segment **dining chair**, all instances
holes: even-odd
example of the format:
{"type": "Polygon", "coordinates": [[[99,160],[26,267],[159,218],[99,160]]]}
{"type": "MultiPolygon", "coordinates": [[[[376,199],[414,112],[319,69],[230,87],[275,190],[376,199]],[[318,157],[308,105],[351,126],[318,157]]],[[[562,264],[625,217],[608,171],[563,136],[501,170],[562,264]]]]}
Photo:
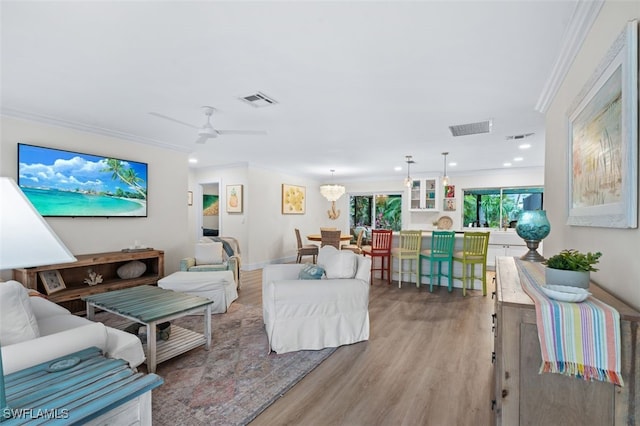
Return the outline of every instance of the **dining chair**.
{"type": "Polygon", "coordinates": [[[419,259],[422,241],[422,230],[401,230],[399,233],[399,242],[398,247],[391,248],[392,265],[393,263],[393,258],[397,258],[397,266],[399,267],[391,272],[398,272],[398,287],[401,288],[402,280],[404,274],[409,274],[409,281],[412,274],[416,276],[416,283],[419,283],[419,259]],[[409,261],[409,267],[407,271],[403,271],[405,261],[409,261]]]}
{"type": "Polygon", "coordinates": [[[296,263],[301,263],[303,256],[313,256],[313,261],[314,265],[317,261],[317,257],[319,252],[318,246],[313,244],[303,245],[299,229],[295,227],[295,231],[297,242],[297,259],[296,263]]]}
{"type": "Polygon", "coordinates": [[[440,287],[442,276],[447,277],[448,285],[448,291],[451,292],[453,288],[453,256],[455,241],[455,232],[451,231],[432,231],[431,244],[430,248],[420,252],[418,268],[419,279],[416,287],[420,287],[422,281],[422,277],[429,277],[429,291],[433,292],[433,278],[437,276],[437,283],[440,287]],[[422,263],[425,259],[429,261],[429,273],[423,273],[422,263]],[[448,262],[447,267],[447,273],[442,273],[442,267],[444,262],[448,262]],[[435,272],[435,267],[437,263],[437,272],[435,272]]]}
{"type": "Polygon", "coordinates": [[[391,284],[391,275],[390,270],[392,238],[392,230],[375,229],[371,231],[371,245],[361,247],[364,256],[371,256],[371,274],[370,279],[372,284],[373,276],[375,271],[381,271],[380,278],[384,280],[384,274],[386,270],[388,286],[391,284]],[[380,268],[375,267],[375,258],[380,258],[380,268]]]}
{"type": "Polygon", "coordinates": [[[463,251],[454,251],[453,262],[460,262],[462,265],[462,276],[453,278],[462,280],[463,296],[466,296],[466,289],[468,285],[468,280],[471,285],[471,289],[475,289],[475,280],[481,280],[483,288],[483,296],[486,296],[486,278],[487,256],[488,244],[490,232],[465,232],[463,236],[463,251]],[[482,276],[475,277],[475,265],[478,264],[482,266],[482,276]],[[471,275],[468,274],[468,267],[471,266],[471,275]]]}
{"type": "Polygon", "coordinates": [[[343,250],[350,250],[356,253],[357,254],[362,254],[362,242],[364,233],[364,229],[361,229],[357,234],[355,244],[350,244],[344,245],[340,248],[343,250]]]}
{"type": "Polygon", "coordinates": [[[338,250],[340,249],[341,239],[340,240],[341,234],[341,230],[329,230],[321,229],[321,247],[328,245],[334,246],[338,250]]]}

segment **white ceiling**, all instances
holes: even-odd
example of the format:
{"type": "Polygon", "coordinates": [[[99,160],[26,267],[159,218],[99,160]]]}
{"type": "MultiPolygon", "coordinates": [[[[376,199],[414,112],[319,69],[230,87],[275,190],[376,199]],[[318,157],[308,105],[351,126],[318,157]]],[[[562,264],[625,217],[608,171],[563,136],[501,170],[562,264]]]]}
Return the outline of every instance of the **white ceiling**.
{"type": "Polygon", "coordinates": [[[444,151],[449,151],[449,174],[502,168],[506,161],[517,167],[536,167],[544,165],[544,116],[534,109],[560,53],[578,1],[460,1],[214,2],[173,2],[130,1],[20,2],[2,1],[1,104],[3,115],[29,118],[191,152],[200,167],[245,163],[280,170],[291,174],[326,179],[334,168],[336,181],[406,175],[405,155],[413,155],[412,174],[442,172],[444,151]],[[222,135],[202,145],[195,144],[198,130],[148,114],[154,112],[199,126],[205,122],[202,105],[216,107],[213,124],[216,129],[265,130],[266,136],[222,135]],[[447,126],[487,120],[493,119],[492,133],[453,138],[447,126]],[[237,99],[261,90],[279,104],[258,109],[237,99]],[[527,141],[533,146],[525,152],[505,136],[535,132],[527,141]]]}

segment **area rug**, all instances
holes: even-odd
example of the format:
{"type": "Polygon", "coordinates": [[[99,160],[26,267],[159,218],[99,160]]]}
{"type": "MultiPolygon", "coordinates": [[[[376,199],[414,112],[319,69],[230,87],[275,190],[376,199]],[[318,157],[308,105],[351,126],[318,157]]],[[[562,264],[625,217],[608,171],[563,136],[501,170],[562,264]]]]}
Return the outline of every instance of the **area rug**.
{"type": "MultiPolygon", "coordinates": [[[[152,397],[154,425],[246,425],[334,352],[336,348],[329,348],[317,351],[301,351],[284,354],[268,353],[268,342],[262,319],[262,307],[233,303],[227,313],[212,315],[212,346],[210,351],[198,348],[158,365],[156,373],[165,379],[164,384],[155,390],[152,397]]],[[[204,329],[202,316],[189,316],[175,320],[171,323],[200,332],[204,329]]],[[[122,326],[122,319],[112,314],[101,312],[96,315],[96,319],[108,325],[122,326]]],[[[146,372],[144,363],[139,369],[146,372]]]]}

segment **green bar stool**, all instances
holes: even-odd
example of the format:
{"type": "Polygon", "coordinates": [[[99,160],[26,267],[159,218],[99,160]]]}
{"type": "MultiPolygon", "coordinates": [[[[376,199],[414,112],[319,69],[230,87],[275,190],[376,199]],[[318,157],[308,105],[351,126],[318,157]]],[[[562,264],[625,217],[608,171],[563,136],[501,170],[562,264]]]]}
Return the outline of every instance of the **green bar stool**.
{"type": "Polygon", "coordinates": [[[465,232],[463,238],[463,250],[454,252],[453,261],[462,263],[462,276],[453,278],[462,280],[463,296],[466,296],[466,289],[468,285],[467,280],[471,285],[471,289],[475,289],[475,280],[481,280],[483,288],[483,296],[486,296],[486,264],[488,245],[490,232],[465,232]],[[475,265],[478,264],[482,266],[482,276],[475,277],[475,265]],[[471,275],[467,274],[469,264],[471,267],[471,275]]]}
{"type": "Polygon", "coordinates": [[[453,268],[453,257],[455,241],[455,232],[451,231],[432,231],[431,248],[420,252],[418,267],[418,274],[419,278],[416,285],[419,289],[423,276],[429,277],[430,292],[433,292],[433,286],[434,276],[437,276],[437,285],[441,286],[441,279],[443,276],[447,277],[448,285],[448,291],[451,292],[453,288],[452,274],[453,268]],[[429,273],[424,273],[422,269],[422,263],[424,259],[428,259],[430,263],[429,273]],[[442,272],[442,262],[448,262],[447,273],[442,272]],[[437,274],[434,270],[437,263],[437,274]]]}
{"type": "Polygon", "coordinates": [[[408,230],[402,231],[399,232],[399,246],[391,249],[391,256],[398,259],[398,285],[401,289],[402,279],[404,274],[409,274],[409,280],[412,274],[416,275],[416,282],[419,282],[419,261],[422,239],[422,231],[420,230],[412,231],[408,230]],[[407,259],[409,262],[409,268],[407,272],[403,271],[403,264],[407,259]]]}

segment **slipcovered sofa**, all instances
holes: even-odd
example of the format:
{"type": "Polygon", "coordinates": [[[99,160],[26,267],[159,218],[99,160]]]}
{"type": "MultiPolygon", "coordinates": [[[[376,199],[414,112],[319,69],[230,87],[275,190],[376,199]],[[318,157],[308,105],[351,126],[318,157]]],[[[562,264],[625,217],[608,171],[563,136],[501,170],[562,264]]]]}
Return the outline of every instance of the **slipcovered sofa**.
{"type": "Polygon", "coordinates": [[[359,342],[369,339],[369,316],[368,309],[369,295],[370,259],[356,254],[350,251],[341,251],[331,246],[326,246],[320,249],[316,265],[310,264],[278,264],[266,266],[263,270],[263,319],[268,337],[270,350],[280,353],[302,350],[315,350],[359,342]],[[323,272],[320,279],[300,279],[315,274],[320,277],[319,272],[323,272]]]}
{"type": "Polygon", "coordinates": [[[72,314],[66,309],[48,300],[32,290],[28,290],[20,283],[16,281],[0,282],[0,339],[3,369],[5,375],[93,346],[100,348],[107,357],[124,359],[133,368],[139,366],[145,359],[141,341],[137,336],[72,314]]]}
{"type": "Polygon", "coordinates": [[[232,237],[203,237],[196,244],[194,250],[194,256],[181,259],[180,264],[180,271],[197,272],[204,272],[229,270],[233,272],[237,290],[240,288],[240,249],[238,241],[232,237]]]}

